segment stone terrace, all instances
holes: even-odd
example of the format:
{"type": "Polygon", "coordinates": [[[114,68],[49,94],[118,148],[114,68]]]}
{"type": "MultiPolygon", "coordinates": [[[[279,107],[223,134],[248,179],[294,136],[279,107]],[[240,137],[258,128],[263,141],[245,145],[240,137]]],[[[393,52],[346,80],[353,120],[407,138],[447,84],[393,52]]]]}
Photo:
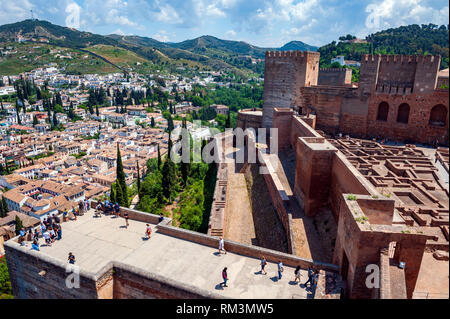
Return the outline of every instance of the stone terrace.
{"type": "MultiPolygon", "coordinates": [[[[62,224],[62,240],[56,242],[50,247],[44,246],[41,238],[41,253],[57,259],[63,262],[67,262],[68,253],[72,252],[76,258],[76,263],[82,271],[95,272],[101,270],[109,261],[116,261],[169,278],[179,283],[190,285],[229,298],[312,298],[311,292],[301,285],[292,283],[294,275],[294,268],[285,266],[283,278],[280,282],[276,280],[276,264],[269,262],[266,268],[269,274],[265,275],[258,274],[260,268],[258,259],[231,253],[218,256],[216,249],[193,242],[158,233],[152,224],[154,231],[150,240],[144,240],[145,222],[130,220],[128,230],[124,226],[124,219],[105,215],[99,218],[95,217],[92,210],[75,220],[62,224]],[[224,267],[228,267],[229,287],[222,289],[219,285],[222,281],[221,272],[224,267]]],[[[306,282],[307,276],[306,271],[302,269],[302,282],[306,282]]]]}

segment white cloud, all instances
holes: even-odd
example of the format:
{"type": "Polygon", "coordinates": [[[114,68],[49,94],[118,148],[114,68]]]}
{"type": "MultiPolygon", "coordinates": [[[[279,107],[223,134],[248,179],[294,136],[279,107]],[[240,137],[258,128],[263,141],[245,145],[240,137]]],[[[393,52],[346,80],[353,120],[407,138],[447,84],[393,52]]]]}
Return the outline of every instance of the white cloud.
{"type": "Polygon", "coordinates": [[[118,29],[111,33],[113,34],[122,35],[122,36],[126,34],[119,28],[120,29],[118,29]]]}
{"type": "Polygon", "coordinates": [[[388,28],[415,23],[419,24],[423,23],[448,24],[448,6],[444,7],[440,10],[432,7],[425,0],[382,0],[370,3],[366,6],[365,11],[368,14],[365,21],[365,26],[368,31],[377,31],[384,28],[388,28]]]}
{"type": "Polygon", "coordinates": [[[238,34],[233,30],[229,30],[225,33],[225,37],[226,36],[230,38],[232,38],[236,36],[238,34]]]}
{"type": "Polygon", "coordinates": [[[6,0],[0,0],[0,18],[1,24],[11,23],[22,20],[30,18],[30,12],[34,7],[33,3],[32,5],[29,0],[20,0],[16,1],[6,0]]]}
{"type": "Polygon", "coordinates": [[[158,21],[174,24],[180,22],[180,18],[178,14],[173,7],[168,4],[166,4],[166,5],[159,8],[160,10],[156,15],[158,21]]]}
{"type": "Polygon", "coordinates": [[[153,38],[159,41],[164,42],[168,42],[169,40],[169,36],[167,31],[163,30],[159,30],[158,33],[153,35],[153,38]]]}

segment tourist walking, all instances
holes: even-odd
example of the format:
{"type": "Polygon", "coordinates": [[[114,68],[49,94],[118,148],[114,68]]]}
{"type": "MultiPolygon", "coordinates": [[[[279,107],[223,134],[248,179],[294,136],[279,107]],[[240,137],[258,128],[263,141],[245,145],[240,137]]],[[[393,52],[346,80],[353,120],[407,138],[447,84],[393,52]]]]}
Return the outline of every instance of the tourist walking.
{"type": "Polygon", "coordinates": [[[264,273],[265,276],[268,273],[265,270],[265,265],[266,267],[267,263],[265,256],[262,256],[261,263],[261,271],[260,271],[262,275],[264,273]]]}
{"type": "Polygon", "coordinates": [[[310,266],[308,269],[308,280],[304,283],[305,287],[307,287],[307,284],[310,283],[310,287],[312,285],[313,281],[313,276],[314,272],[312,267],[310,266]]]}
{"type": "Polygon", "coordinates": [[[224,281],[221,284],[222,287],[228,287],[227,284],[228,276],[227,271],[227,267],[225,267],[222,272],[222,277],[224,281]]]}
{"type": "Polygon", "coordinates": [[[226,252],[224,248],[224,241],[223,237],[220,237],[219,242],[219,254],[221,254],[222,250],[226,255],[226,252]]]}
{"type": "Polygon", "coordinates": [[[148,224],[146,224],[147,228],[146,229],[146,235],[147,239],[150,239],[152,230],[150,225],[148,224]]]}
{"type": "Polygon", "coordinates": [[[283,265],[281,261],[279,261],[278,266],[278,278],[280,281],[282,277],[282,273],[284,269],[283,270],[283,265]]]}
{"type": "Polygon", "coordinates": [[[68,257],[68,262],[71,264],[75,264],[75,257],[70,251],[68,257]]]}
{"type": "Polygon", "coordinates": [[[127,212],[124,212],[124,216],[126,224],[125,228],[128,228],[129,224],[129,217],[127,212]]]}
{"type": "Polygon", "coordinates": [[[294,272],[295,276],[295,280],[293,281],[297,282],[297,279],[300,283],[301,281],[301,267],[298,265],[295,270],[294,272]]]}

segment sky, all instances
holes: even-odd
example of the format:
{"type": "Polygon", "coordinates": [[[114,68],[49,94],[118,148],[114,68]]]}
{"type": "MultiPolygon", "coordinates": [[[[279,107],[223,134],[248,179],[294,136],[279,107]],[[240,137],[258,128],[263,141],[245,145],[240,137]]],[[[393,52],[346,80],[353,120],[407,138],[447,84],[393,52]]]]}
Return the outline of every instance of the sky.
{"type": "Polygon", "coordinates": [[[381,30],[402,25],[431,23],[439,25],[449,23],[449,5],[447,0],[275,0],[271,1],[259,0],[81,0],[0,0],[0,25],[30,19],[32,9],[34,16],[40,20],[46,20],[56,24],[104,35],[113,33],[120,34],[145,36],[166,42],[178,42],[204,35],[211,35],[222,39],[242,41],[261,47],[279,47],[290,41],[297,40],[312,45],[321,46],[339,38],[339,36],[350,34],[363,38],[367,35],[381,30]]]}

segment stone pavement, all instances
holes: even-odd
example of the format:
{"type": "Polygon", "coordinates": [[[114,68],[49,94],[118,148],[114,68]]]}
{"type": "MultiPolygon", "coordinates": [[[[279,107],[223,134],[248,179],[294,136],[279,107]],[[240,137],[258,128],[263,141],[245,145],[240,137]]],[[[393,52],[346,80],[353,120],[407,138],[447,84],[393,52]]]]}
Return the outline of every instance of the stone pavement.
{"type": "MultiPolygon", "coordinates": [[[[123,218],[115,218],[110,216],[94,217],[92,210],[74,221],[62,223],[62,240],[54,242],[50,248],[44,245],[43,239],[40,240],[42,254],[48,255],[66,262],[70,251],[76,256],[76,264],[86,271],[97,272],[110,261],[119,261],[171,279],[215,292],[229,298],[311,298],[311,293],[301,285],[293,283],[294,268],[285,266],[282,281],[276,280],[277,272],[276,264],[270,262],[266,267],[267,275],[259,274],[260,265],[258,259],[252,258],[230,253],[218,256],[216,249],[185,240],[161,234],[154,231],[150,240],[144,240],[145,223],[131,220],[128,229],[124,228],[125,223],[123,218]],[[229,287],[221,288],[220,284],[222,280],[221,274],[223,267],[228,267],[229,287]]],[[[302,269],[302,283],[307,280],[307,271],[302,269]]]]}

